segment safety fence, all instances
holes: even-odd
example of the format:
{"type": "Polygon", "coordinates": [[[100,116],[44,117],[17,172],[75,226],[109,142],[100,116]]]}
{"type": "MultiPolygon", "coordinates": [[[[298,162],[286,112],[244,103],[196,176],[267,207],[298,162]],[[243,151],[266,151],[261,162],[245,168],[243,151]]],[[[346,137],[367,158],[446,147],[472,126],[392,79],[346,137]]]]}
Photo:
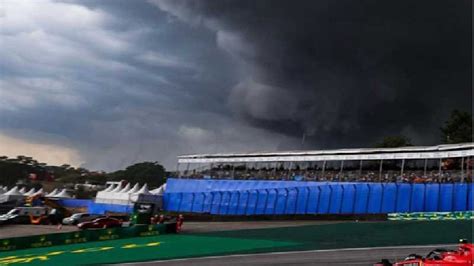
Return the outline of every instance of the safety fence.
{"type": "Polygon", "coordinates": [[[474,220],[474,212],[470,211],[461,211],[459,212],[426,212],[404,213],[389,213],[387,216],[388,220],[399,221],[406,221],[417,220],[421,221],[428,220],[474,220]]]}
{"type": "Polygon", "coordinates": [[[299,186],[288,187],[266,188],[235,190],[221,190],[217,187],[208,186],[206,190],[198,192],[167,192],[164,196],[164,207],[166,211],[205,213],[220,215],[277,215],[300,214],[370,214],[393,213],[426,212],[445,212],[473,210],[473,193],[472,184],[463,183],[447,184],[419,184],[397,183],[349,183],[297,182],[299,186]]]}
{"type": "Polygon", "coordinates": [[[176,233],[176,223],[170,223],[168,224],[146,225],[137,225],[129,227],[112,228],[108,229],[86,230],[73,232],[49,234],[24,237],[9,238],[5,239],[0,239],[0,252],[5,251],[9,251],[23,249],[61,245],[82,243],[96,241],[112,240],[116,239],[146,236],[154,236],[167,233],[176,233]]]}

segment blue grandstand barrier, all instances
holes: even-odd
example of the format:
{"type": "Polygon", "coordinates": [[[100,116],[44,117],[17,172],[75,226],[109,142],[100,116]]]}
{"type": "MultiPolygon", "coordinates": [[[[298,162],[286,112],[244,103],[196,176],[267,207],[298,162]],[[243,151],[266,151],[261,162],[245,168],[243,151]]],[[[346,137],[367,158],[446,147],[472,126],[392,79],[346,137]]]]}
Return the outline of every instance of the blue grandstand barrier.
{"type": "Polygon", "coordinates": [[[106,214],[107,212],[122,213],[132,213],[133,211],[133,206],[131,205],[127,205],[109,204],[101,203],[89,202],[88,207],[88,212],[92,214],[101,214],[99,215],[106,214]]]}
{"type": "Polygon", "coordinates": [[[90,199],[60,199],[58,202],[61,206],[71,208],[76,208],[85,207],[90,206],[88,205],[94,201],[90,199]]]}
{"type": "Polygon", "coordinates": [[[473,189],[471,184],[462,183],[450,184],[419,184],[397,183],[364,183],[320,182],[266,181],[202,180],[190,180],[170,179],[171,191],[167,190],[164,196],[166,210],[170,211],[204,213],[223,215],[261,215],[322,214],[374,214],[400,212],[462,211],[472,210],[473,189]],[[195,185],[195,191],[191,191],[188,181],[195,185]]]}

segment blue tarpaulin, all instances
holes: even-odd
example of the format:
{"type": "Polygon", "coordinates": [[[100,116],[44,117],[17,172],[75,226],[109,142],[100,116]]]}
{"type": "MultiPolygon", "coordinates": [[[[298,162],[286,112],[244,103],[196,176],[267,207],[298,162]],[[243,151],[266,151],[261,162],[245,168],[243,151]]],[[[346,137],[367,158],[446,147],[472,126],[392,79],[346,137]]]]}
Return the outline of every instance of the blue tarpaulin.
{"type": "Polygon", "coordinates": [[[371,214],[401,212],[456,211],[473,210],[472,200],[473,196],[472,184],[463,183],[445,184],[374,183],[322,182],[242,180],[206,180],[168,179],[166,192],[164,196],[165,210],[172,211],[206,213],[225,215],[251,215],[308,214],[371,214]]]}

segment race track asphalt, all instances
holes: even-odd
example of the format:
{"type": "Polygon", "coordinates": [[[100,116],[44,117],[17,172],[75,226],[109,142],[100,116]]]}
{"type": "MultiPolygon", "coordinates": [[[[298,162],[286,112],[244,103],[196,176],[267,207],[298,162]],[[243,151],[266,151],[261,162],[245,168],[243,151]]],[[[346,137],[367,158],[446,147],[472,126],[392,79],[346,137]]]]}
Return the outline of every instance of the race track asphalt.
{"type": "Polygon", "coordinates": [[[152,265],[169,266],[191,266],[209,265],[211,266],[224,265],[228,266],[237,265],[371,265],[383,258],[389,259],[392,262],[402,260],[408,255],[414,253],[425,256],[427,253],[436,248],[449,248],[453,249],[457,246],[450,243],[446,245],[405,246],[389,247],[361,248],[343,249],[302,251],[280,252],[256,254],[250,254],[223,256],[207,257],[161,261],[155,261],[136,263],[119,264],[119,265],[148,266],[152,265]]]}
{"type": "Polygon", "coordinates": [[[405,221],[328,223],[278,227],[262,223],[252,229],[244,228],[248,224],[211,224],[186,227],[182,234],[170,234],[99,241],[0,252],[0,265],[26,265],[30,266],[57,265],[98,265],[111,264],[136,265],[309,265],[371,265],[383,258],[393,261],[402,259],[412,253],[426,254],[436,247],[453,248],[445,243],[453,243],[462,238],[472,242],[472,221],[459,221],[405,221]],[[206,232],[206,227],[212,228],[206,232]]]}

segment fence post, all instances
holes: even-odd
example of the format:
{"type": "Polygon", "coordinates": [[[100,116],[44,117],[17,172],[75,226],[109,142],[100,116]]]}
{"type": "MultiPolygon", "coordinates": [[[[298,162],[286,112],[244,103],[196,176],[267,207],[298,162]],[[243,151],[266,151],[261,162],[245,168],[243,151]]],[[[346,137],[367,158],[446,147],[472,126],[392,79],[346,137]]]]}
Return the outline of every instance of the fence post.
{"type": "Polygon", "coordinates": [[[441,206],[440,208],[441,202],[441,183],[438,183],[438,191],[437,206],[437,211],[441,211],[441,206]]]}
{"type": "Polygon", "coordinates": [[[203,196],[202,212],[203,213],[204,213],[206,200],[206,193],[204,192],[202,192],[203,196]]]}
{"type": "Polygon", "coordinates": [[[469,210],[469,205],[470,201],[469,199],[470,193],[470,189],[473,189],[471,188],[472,184],[473,183],[464,183],[467,185],[466,202],[466,209],[465,209],[466,211],[469,210]]]}
{"type": "Polygon", "coordinates": [[[229,192],[231,191],[224,191],[224,193],[223,191],[224,195],[229,194],[229,197],[227,201],[227,206],[225,210],[225,213],[223,210],[223,214],[228,215],[230,205],[231,201],[231,196],[233,195],[229,192]]]}
{"type": "Polygon", "coordinates": [[[354,183],[353,185],[354,189],[354,194],[352,208],[352,214],[356,213],[355,212],[355,207],[357,196],[357,187],[354,183]]]}
{"type": "Polygon", "coordinates": [[[240,206],[241,192],[240,190],[237,190],[238,195],[237,193],[238,198],[237,196],[237,201],[236,214],[238,214],[238,210],[240,210],[240,206]]]}
{"type": "Polygon", "coordinates": [[[192,213],[193,212],[193,208],[195,199],[195,193],[192,193],[192,198],[190,212],[192,213]]]}
{"type": "Polygon", "coordinates": [[[344,194],[345,190],[344,185],[341,185],[342,192],[341,197],[341,201],[339,210],[339,214],[343,213],[342,212],[343,205],[344,199],[344,194]]]}
{"type": "Polygon", "coordinates": [[[219,198],[219,203],[217,211],[218,216],[219,215],[221,214],[221,210],[223,198],[223,193],[222,191],[218,191],[220,199],[219,198]]]}
{"type": "Polygon", "coordinates": [[[255,215],[257,214],[257,210],[259,201],[259,195],[260,193],[258,189],[257,188],[256,193],[257,193],[255,205],[253,214],[255,215]]]}
{"type": "Polygon", "coordinates": [[[265,201],[264,205],[265,204],[263,212],[264,215],[266,215],[268,202],[269,194],[269,189],[265,189],[266,196],[265,201]]]}
{"type": "Polygon", "coordinates": [[[296,215],[297,214],[298,204],[299,195],[299,191],[298,187],[295,187],[296,191],[296,195],[295,206],[294,214],[296,215]]]}
{"type": "Polygon", "coordinates": [[[453,183],[452,186],[453,186],[452,191],[452,207],[451,211],[454,212],[455,210],[455,191],[456,193],[455,187],[456,183],[453,183]]]}
{"type": "Polygon", "coordinates": [[[209,213],[213,212],[212,211],[212,209],[214,201],[215,196],[215,192],[210,192],[211,196],[211,200],[210,204],[209,213]]]}
{"type": "Polygon", "coordinates": [[[383,201],[384,197],[385,185],[383,184],[381,184],[382,188],[381,196],[380,205],[380,209],[379,213],[382,213],[383,207],[383,201]]]}
{"type": "Polygon", "coordinates": [[[368,183],[367,185],[368,189],[368,193],[366,203],[366,214],[370,213],[369,212],[369,207],[370,197],[371,191],[371,187],[368,183]]]}
{"type": "Polygon", "coordinates": [[[330,192],[328,206],[327,212],[328,214],[330,213],[330,209],[332,204],[332,201],[333,189],[331,185],[328,185],[330,192]]]}
{"type": "Polygon", "coordinates": [[[279,192],[277,188],[275,188],[275,193],[276,191],[275,198],[273,211],[273,215],[277,214],[276,213],[276,208],[278,201],[279,192]]]}
{"type": "Polygon", "coordinates": [[[321,190],[320,186],[317,186],[318,192],[317,204],[316,209],[316,213],[319,213],[320,205],[321,190]]]}
{"type": "Polygon", "coordinates": [[[415,184],[411,183],[410,186],[409,201],[409,212],[411,212],[412,208],[412,196],[415,184]]]}
{"type": "Polygon", "coordinates": [[[178,210],[176,211],[180,212],[183,199],[184,195],[184,192],[181,192],[181,195],[180,200],[178,206],[178,210]]]}
{"type": "Polygon", "coordinates": [[[399,184],[397,183],[394,185],[396,186],[395,197],[394,208],[394,212],[397,212],[398,208],[397,210],[398,204],[398,200],[399,184]]]}
{"type": "Polygon", "coordinates": [[[230,191],[228,191],[229,195],[229,201],[227,210],[226,214],[229,215],[230,209],[232,203],[232,199],[233,193],[230,191]]]}
{"type": "Polygon", "coordinates": [[[423,185],[424,189],[423,194],[423,200],[422,211],[427,211],[426,208],[426,194],[427,184],[425,183],[423,183],[424,187],[423,185]]]}
{"type": "Polygon", "coordinates": [[[250,190],[245,191],[247,192],[247,200],[245,205],[244,214],[245,215],[247,215],[247,211],[250,198],[250,190]]]}
{"type": "Polygon", "coordinates": [[[308,190],[307,193],[306,201],[305,210],[305,214],[309,213],[308,212],[309,202],[310,193],[311,191],[310,187],[304,187],[308,190]]]}
{"type": "Polygon", "coordinates": [[[288,213],[287,212],[287,208],[289,197],[289,192],[288,188],[284,188],[284,189],[286,193],[286,198],[284,208],[284,214],[288,213]]]}

